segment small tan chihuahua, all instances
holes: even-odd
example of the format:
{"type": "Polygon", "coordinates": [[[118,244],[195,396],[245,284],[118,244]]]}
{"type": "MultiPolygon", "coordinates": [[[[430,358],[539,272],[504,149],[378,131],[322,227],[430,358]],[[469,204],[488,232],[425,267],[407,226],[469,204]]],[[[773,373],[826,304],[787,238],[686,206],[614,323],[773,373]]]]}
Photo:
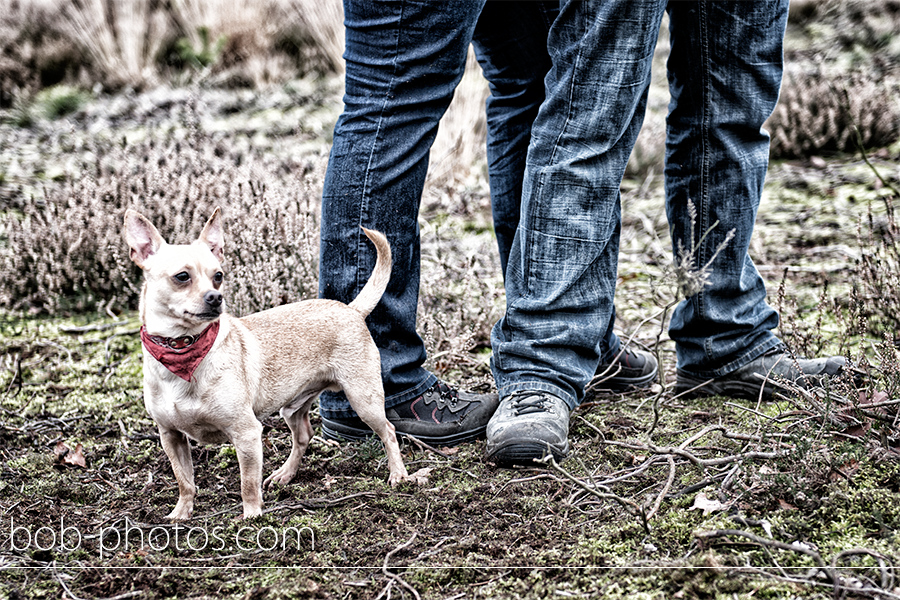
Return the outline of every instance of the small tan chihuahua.
{"type": "Polygon", "coordinates": [[[313,433],[309,417],[310,405],[321,391],[342,389],[360,418],[381,438],[386,452],[391,486],[408,479],[393,425],[386,419],[379,353],[363,319],[376,307],[387,285],[391,269],[390,246],[380,232],[363,229],[378,251],[375,269],[358,297],[350,305],[320,298],[281,306],[238,319],[224,312],[222,260],[224,241],[221,213],[217,207],[197,240],[189,245],[168,245],[148,219],[131,209],[125,213],[125,234],[132,260],[145,272],[140,304],[145,406],[158,426],[162,445],[171,463],[179,489],[179,499],[168,519],[185,520],[191,518],[196,492],[188,438],[205,443],[233,442],[239,461],[244,518],[261,515],[263,505],[261,484],[263,463],[262,426],[259,419],[279,410],[291,430],[293,442],[289,458],[263,484],[288,483],[295,475],[313,433]]]}

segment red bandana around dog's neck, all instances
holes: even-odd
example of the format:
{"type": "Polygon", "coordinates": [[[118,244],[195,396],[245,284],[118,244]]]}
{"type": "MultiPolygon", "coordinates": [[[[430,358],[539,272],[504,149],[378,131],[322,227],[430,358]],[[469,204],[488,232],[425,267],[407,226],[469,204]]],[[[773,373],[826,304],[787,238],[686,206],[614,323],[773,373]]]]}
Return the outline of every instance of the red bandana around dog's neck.
{"type": "Polygon", "coordinates": [[[140,332],[141,338],[144,348],[165,367],[170,371],[186,381],[191,381],[193,373],[212,347],[218,333],[220,324],[217,320],[198,335],[172,338],[150,335],[142,325],[140,332]]]}

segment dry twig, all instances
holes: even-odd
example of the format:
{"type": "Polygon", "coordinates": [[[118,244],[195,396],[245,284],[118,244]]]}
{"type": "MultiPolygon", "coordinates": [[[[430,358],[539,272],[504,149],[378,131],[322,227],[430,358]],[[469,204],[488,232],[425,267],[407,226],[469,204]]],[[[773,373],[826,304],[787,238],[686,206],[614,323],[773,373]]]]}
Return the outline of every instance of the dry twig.
{"type": "Polygon", "coordinates": [[[396,582],[411,593],[417,600],[421,600],[419,594],[412,586],[407,583],[398,575],[389,571],[388,567],[391,557],[397,553],[410,547],[414,542],[417,536],[415,531],[409,540],[387,553],[385,557],[382,569],[382,573],[390,580],[388,584],[376,598],[375,600],[380,600],[381,596],[389,595],[389,591],[392,585],[396,582]]]}

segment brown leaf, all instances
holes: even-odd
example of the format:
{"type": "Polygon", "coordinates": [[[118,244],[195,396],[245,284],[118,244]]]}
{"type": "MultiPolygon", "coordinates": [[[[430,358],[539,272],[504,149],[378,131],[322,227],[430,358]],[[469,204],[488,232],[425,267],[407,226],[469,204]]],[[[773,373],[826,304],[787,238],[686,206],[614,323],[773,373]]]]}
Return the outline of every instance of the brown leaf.
{"type": "Polygon", "coordinates": [[[59,461],[71,450],[61,441],[59,441],[54,448],[54,453],[56,457],[57,461],[59,461]]]}
{"type": "Polygon", "coordinates": [[[785,510],[797,510],[797,507],[789,503],[784,500],[779,498],[778,502],[780,509],[785,510]]]}
{"type": "Polygon", "coordinates": [[[843,433],[846,435],[859,438],[864,438],[871,426],[867,423],[862,423],[864,424],[854,425],[846,428],[843,433]]]}
{"type": "Polygon", "coordinates": [[[424,485],[428,484],[429,480],[429,476],[433,470],[433,467],[424,467],[409,475],[409,480],[417,485],[424,485]]]}
{"type": "Polygon", "coordinates": [[[876,391],[869,397],[864,390],[860,390],[859,395],[859,403],[864,405],[867,404],[872,404],[884,402],[890,400],[890,396],[886,392],[880,391],[876,391]]]}
{"type": "Polygon", "coordinates": [[[81,443],[78,443],[75,449],[70,451],[62,457],[62,463],[83,468],[86,468],[86,461],[83,452],[83,447],[81,443]]]}
{"type": "Polygon", "coordinates": [[[860,463],[856,460],[851,460],[838,467],[833,469],[829,476],[829,480],[832,482],[836,482],[842,480],[851,478],[860,468],[860,463]]]}

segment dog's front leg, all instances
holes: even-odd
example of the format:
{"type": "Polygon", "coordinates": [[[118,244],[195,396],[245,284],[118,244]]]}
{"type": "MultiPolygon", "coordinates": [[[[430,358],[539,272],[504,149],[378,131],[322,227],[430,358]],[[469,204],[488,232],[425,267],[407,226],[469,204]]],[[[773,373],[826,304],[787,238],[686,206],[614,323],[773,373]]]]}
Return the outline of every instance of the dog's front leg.
{"type": "Polygon", "coordinates": [[[190,519],[193,511],[193,504],[198,490],[195,486],[189,440],[181,431],[167,429],[159,427],[160,437],[163,448],[170,461],[179,489],[179,498],[174,510],[166,517],[171,520],[182,521],[190,519]]]}
{"type": "Polygon", "coordinates": [[[243,505],[243,518],[261,515],[263,506],[261,483],[262,479],[263,458],[262,437],[263,425],[251,414],[249,419],[245,419],[236,432],[230,436],[235,447],[239,464],[241,477],[241,490],[243,505]]]}

